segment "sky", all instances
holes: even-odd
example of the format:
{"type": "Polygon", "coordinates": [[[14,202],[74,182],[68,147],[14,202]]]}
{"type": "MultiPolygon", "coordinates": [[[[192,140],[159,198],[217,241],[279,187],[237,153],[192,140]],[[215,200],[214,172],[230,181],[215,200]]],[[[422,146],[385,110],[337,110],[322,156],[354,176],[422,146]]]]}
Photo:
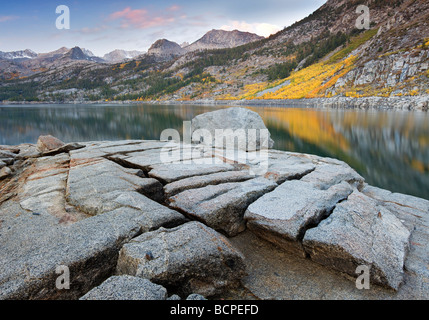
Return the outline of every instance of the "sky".
{"type": "Polygon", "coordinates": [[[192,43],[200,38],[207,32],[213,29],[235,30],[252,32],[266,37],[307,16],[321,6],[326,0],[180,0],[76,0],[72,1],[60,0],[0,0],[0,51],[13,51],[27,49],[40,53],[53,51],[63,47],[71,48],[77,46],[91,50],[95,55],[102,56],[106,53],[118,49],[146,51],[156,40],[164,38],[180,44],[184,42],[192,43]],[[70,11],[70,29],[58,29],[55,22],[64,12],[56,13],[56,8],[61,5],[67,6],[70,11]]]}

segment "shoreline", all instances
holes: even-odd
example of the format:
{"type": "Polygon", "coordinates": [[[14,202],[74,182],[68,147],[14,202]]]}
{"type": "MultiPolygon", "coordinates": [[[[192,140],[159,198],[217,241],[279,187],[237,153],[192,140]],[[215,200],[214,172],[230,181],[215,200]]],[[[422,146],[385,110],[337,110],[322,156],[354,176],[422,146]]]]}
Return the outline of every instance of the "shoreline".
{"type": "Polygon", "coordinates": [[[351,109],[374,110],[396,110],[419,111],[427,112],[429,109],[429,94],[424,95],[395,97],[366,97],[358,98],[344,97],[297,99],[273,100],[261,100],[257,99],[251,100],[222,100],[204,99],[188,101],[167,100],[159,101],[155,100],[149,101],[76,101],[52,102],[1,101],[0,105],[23,105],[78,104],[96,105],[111,104],[125,105],[132,104],[157,104],[164,105],[168,104],[175,105],[220,105],[243,106],[277,106],[300,107],[307,107],[325,109],[351,109]]]}

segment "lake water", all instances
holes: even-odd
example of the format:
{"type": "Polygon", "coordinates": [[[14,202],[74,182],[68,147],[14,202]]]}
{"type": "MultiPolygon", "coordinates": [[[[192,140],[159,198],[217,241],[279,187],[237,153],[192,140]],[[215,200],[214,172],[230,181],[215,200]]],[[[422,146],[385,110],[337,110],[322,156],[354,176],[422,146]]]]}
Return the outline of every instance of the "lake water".
{"type": "MultiPolygon", "coordinates": [[[[251,107],[260,114],[271,133],[276,149],[290,151],[314,154],[336,158],[345,161],[361,174],[369,184],[394,191],[413,195],[429,199],[429,114],[420,112],[335,110],[277,107],[251,107]]],[[[105,140],[140,139],[159,139],[161,132],[169,127],[181,131],[184,121],[190,120],[197,115],[225,107],[219,106],[178,106],[137,104],[135,105],[55,105],[23,106],[0,106],[0,144],[16,145],[22,143],[35,143],[39,135],[50,134],[66,142],[105,140]]]]}

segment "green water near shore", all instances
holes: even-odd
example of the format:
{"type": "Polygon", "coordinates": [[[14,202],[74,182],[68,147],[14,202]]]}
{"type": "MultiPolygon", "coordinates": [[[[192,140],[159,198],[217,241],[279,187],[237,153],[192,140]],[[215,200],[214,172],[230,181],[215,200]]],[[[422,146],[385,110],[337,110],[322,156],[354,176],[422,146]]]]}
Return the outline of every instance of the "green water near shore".
{"type": "MultiPolygon", "coordinates": [[[[394,191],[429,199],[429,114],[421,112],[340,110],[331,110],[304,108],[272,107],[250,107],[260,114],[270,131],[275,144],[275,149],[314,154],[340,159],[348,163],[362,175],[369,184],[394,191]]],[[[135,105],[48,105],[26,106],[0,106],[0,144],[16,145],[22,143],[35,143],[39,135],[51,134],[66,142],[135,139],[159,139],[161,133],[164,129],[171,128],[182,131],[183,121],[190,120],[199,114],[228,106],[170,105],[153,105],[137,104],[135,105]]]]}

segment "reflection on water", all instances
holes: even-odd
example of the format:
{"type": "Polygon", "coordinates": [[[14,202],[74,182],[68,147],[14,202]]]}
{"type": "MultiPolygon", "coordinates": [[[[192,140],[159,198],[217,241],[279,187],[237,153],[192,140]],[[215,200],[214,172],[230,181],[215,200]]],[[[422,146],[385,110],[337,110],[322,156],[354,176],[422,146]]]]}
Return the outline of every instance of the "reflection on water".
{"type": "MultiPolygon", "coordinates": [[[[261,115],[272,135],[276,149],[314,154],[336,158],[346,161],[362,175],[370,184],[398,192],[410,194],[429,199],[429,114],[421,113],[375,111],[331,110],[272,107],[253,107],[252,109],[261,115]]],[[[0,144],[35,143],[40,134],[51,134],[66,142],[98,140],[144,139],[159,139],[161,132],[168,127],[181,131],[184,120],[190,120],[199,114],[223,107],[199,106],[169,106],[140,104],[127,106],[109,105],[102,106],[72,105],[48,106],[0,107],[0,144]]]]}

